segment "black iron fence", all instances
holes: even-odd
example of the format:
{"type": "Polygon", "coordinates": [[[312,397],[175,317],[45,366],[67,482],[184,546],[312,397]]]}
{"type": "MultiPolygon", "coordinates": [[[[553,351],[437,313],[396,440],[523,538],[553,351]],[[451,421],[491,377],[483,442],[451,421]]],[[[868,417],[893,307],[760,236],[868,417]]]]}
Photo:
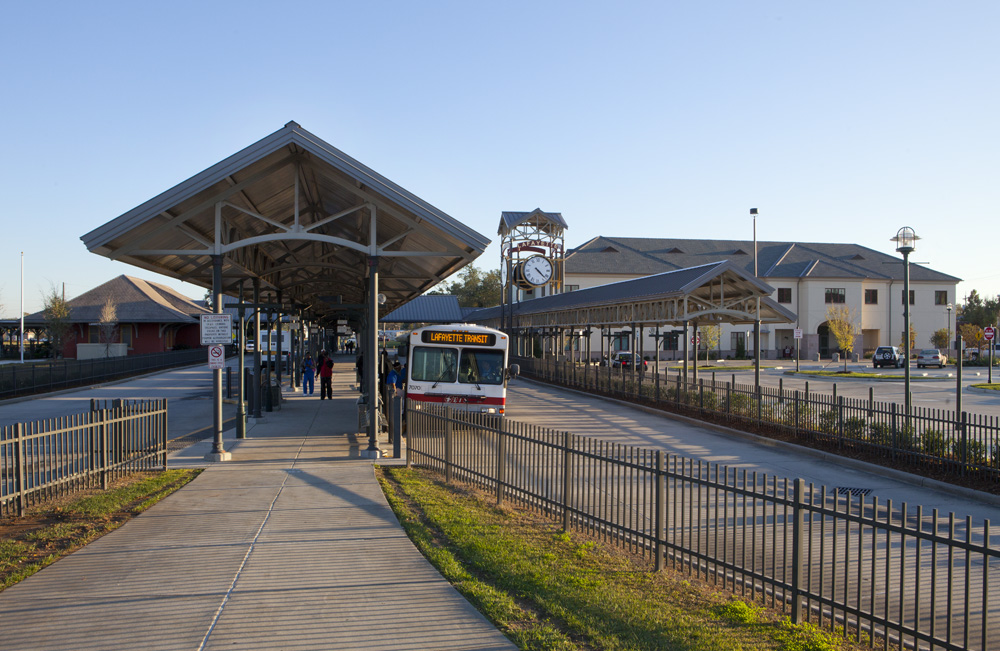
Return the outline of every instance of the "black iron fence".
{"type": "Polygon", "coordinates": [[[0,365],[0,399],[40,393],[123,378],[155,370],[187,365],[201,361],[207,362],[207,352],[200,348],[161,353],[83,360],[61,360],[33,361],[22,364],[12,363],[0,365]]]}
{"type": "Polygon", "coordinates": [[[996,482],[1000,481],[1000,420],[993,416],[914,406],[908,416],[895,402],[876,401],[872,391],[867,399],[841,396],[823,393],[746,384],[702,378],[696,383],[684,380],[682,373],[673,376],[646,371],[585,365],[554,360],[518,359],[522,374],[557,384],[645,404],[766,435],[809,441],[826,448],[891,460],[895,465],[908,466],[923,474],[933,476],[952,476],[996,482]]]}
{"type": "Polygon", "coordinates": [[[495,492],[497,503],[513,500],[562,520],[564,529],[585,530],[652,559],[656,569],[669,565],[786,611],[794,622],[809,621],[872,645],[925,649],[987,649],[1000,647],[1000,600],[989,598],[1000,590],[1000,544],[991,533],[989,521],[975,527],[971,521],[907,506],[785,479],[515,422],[411,403],[408,407],[408,462],[433,469],[452,479],[478,484],[495,492]]]}
{"type": "Polygon", "coordinates": [[[0,427],[0,516],[22,515],[26,509],[49,499],[96,486],[107,488],[110,480],[135,472],[167,468],[167,399],[158,400],[93,402],[91,411],[73,415],[0,427]]]}

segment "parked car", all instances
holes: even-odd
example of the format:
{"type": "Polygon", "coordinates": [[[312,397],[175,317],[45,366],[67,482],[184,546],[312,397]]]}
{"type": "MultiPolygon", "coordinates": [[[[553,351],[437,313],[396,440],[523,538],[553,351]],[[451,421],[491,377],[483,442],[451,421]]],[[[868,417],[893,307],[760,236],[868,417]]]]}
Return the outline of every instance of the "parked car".
{"type": "Polygon", "coordinates": [[[904,363],[904,358],[903,354],[897,347],[891,346],[879,346],[876,350],[872,357],[873,365],[874,368],[887,367],[901,368],[904,363]]]}
{"type": "Polygon", "coordinates": [[[917,360],[917,367],[922,368],[928,366],[936,366],[939,368],[943,368],[947,362],[947,358],[943,355],[939,349],[925,349],[920,351],[917,360]]]}
{"type": "MultiPolygon", "coordinates": [[[[630,352],[620,352],[618,353],[614,353],[611,358],[611,364],[612,368],[619,368],[628,369],[632,367],[633,361],[634,359],[638,359],[638,356],[630,352]]],[[[648,362],[645,360],[640,360],[642,363],[642,369],[648,369],[648,362]]]]}

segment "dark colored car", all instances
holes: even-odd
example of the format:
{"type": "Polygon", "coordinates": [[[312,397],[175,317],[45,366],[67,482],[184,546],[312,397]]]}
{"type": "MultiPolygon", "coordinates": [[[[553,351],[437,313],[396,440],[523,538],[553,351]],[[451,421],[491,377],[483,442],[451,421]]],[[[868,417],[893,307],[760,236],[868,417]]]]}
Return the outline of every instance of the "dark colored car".
{"type": "MultiPolygon", "coordinates": [[[[638,359],[638,356],[628,352],[620,352],[612,355],[611,362],[612,368],[619,368],[628,369],[632,367],[633,359],[638,359]]],[[[645,360],[641,360],[643,369],[648,368],[648,364],[645,360]]]]}
{"type": "Polygon", "coordinates": [[[904,361],[904,357],[900,350],[893,346],[879,346],[876,350],[872,358],[873,368],[885,367],[902,368],[904,361]]]}

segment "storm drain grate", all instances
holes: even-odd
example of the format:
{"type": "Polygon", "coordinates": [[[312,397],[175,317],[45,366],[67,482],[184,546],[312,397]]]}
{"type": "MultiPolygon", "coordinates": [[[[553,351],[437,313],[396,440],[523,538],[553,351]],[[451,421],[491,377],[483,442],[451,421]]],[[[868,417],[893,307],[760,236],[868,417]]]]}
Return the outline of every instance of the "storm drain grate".
{"type": "Polygon", "coordinates": [[[836,487],[835,489],[836,493],[841,494],[847,494],[853,496],[866,496],[871,493],[872,489],[870,488],[842,487],[836,487]]]}

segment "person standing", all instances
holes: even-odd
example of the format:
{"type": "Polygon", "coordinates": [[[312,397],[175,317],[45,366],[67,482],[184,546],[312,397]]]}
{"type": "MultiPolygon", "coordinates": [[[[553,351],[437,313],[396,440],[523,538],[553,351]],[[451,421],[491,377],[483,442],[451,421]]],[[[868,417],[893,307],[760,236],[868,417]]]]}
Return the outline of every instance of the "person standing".
{"type": "Polygon", "coordinates": [[[320,369],[321,393],[321,400],[325,398],[332,400],[332,378],[334,365],[332,359],[325,359],[323,365],[320,369]]]}
{"type": "Polygon", "coordinates": [[[314,360],[312,359],[311,354],[307,353],[303,361],[302,368],[303,395],[313,395],[314,391],[314,378],[316,370],[316,365],[314,360]]]}

